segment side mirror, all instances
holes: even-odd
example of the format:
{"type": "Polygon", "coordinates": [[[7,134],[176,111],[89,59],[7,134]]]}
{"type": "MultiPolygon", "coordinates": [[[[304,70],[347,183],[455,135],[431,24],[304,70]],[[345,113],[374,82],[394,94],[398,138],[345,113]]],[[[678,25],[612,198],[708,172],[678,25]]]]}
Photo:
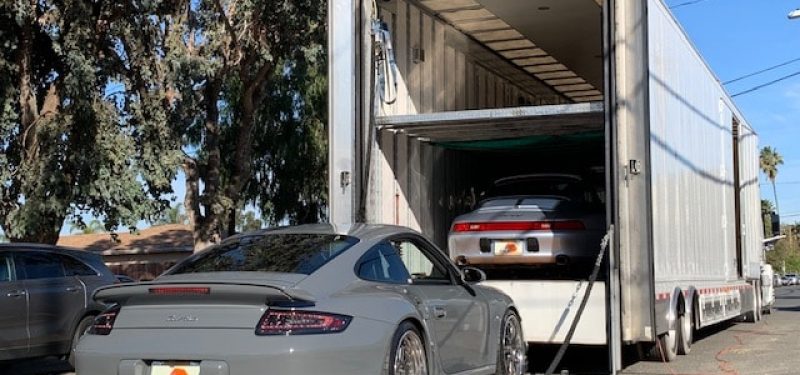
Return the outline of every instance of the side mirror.
{"type": "Polygon", "coordinates": [[[466,283],[476,283],[484,281],[487,279],[485,272],[477,268],[469,266],[466,266],[461,269],[461,274],[462,280],[466,283]]]}

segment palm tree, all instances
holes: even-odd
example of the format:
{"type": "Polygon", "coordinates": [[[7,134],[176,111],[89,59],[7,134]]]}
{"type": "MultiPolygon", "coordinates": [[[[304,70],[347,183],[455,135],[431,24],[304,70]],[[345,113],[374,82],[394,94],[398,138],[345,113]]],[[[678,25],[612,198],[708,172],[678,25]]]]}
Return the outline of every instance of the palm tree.
{"type": "Polygon", "coordinates": [[[772,184],[775,202],[775,211],[779,213],[780,212],[776,189],[775,180],[778,173],[778,166],[783,164],[782,156],[773,148],[769,146],[766,146],[761,149],[759,161],[761,171],[768,177],[772,184]]]}

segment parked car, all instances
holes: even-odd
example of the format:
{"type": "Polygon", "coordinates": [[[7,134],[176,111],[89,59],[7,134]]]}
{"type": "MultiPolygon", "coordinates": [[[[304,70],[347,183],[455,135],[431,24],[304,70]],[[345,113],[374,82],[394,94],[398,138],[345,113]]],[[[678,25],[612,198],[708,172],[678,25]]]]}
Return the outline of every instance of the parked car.
{"type": "Polygon", "coordinates": [[[90,299],[96,288],[115,283],[115,278],[99,256],[87,252],[46,245],[10,243],[0,245],[0,333],[0,361],[53,355],[66,356],[73,362],[72,350],[81,336],[92,322],[95,316],[107,307],[90,299]]]}
{"type": "Polygon", "coordinates": [[[340,231],[329,225],[311,225],[253,232],[237,235],[184,260],[151,282],[112,285],[98,290],[96,300],[116,304],[97,318],[77,349],[77,373],[84,375],[107,375],[126,368],[153,375],[182,373],[191,374],[222,371],[228,375],[268,374],[384,374],[442,374],[459,372],[513,374],[525,374],[526,346],[511,299],[500,291],[475,284],[486,277],[481,270],[469,267],[459,270],[445,254],[416,232],[402,227],[357,225],[340,231]]]}
{"type": "Polygon", "coordinates": [[[773,283],[772,283],[774,287],[779,287],[784,285],[782,280],[782,276],[776,273],[776,274],[773,275],[773,283]]]}
{"type": "Polygon", "coordinates": [[[797,285],[798,283],[798,275],[794,273],[788,273],[783,277],[785,277],[787,281],[787,285],[797,285]]]}
{"type": "Polygon", "coordinates": [[[592,260],[599,250],[600,241],[606,230],[604,207],[595,190],[579,176],[563,174],[536,174],[509,177],[497,180],[485,199],[480,202],[476,210],[457,217],[453,222],[448,240],[450,255],[457,263],[475,265],[548,265],[553,264],[564,265],[592,260]]]}

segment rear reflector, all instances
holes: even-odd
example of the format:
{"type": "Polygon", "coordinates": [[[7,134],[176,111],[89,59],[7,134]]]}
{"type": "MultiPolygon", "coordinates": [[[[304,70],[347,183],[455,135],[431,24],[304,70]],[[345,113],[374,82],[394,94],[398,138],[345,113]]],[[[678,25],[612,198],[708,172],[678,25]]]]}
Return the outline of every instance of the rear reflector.
{"type": "Polygon", "coordinates": [[[255,331],[256,335],[291,335],[314,334],[337,333],[345,330],[353,318],[349,316],[311,311],[270,309],[263,315],[258,324],[255,331]]]}
{"type": "Polygon", "coordinates": [[[585,226],[581,221],[575,220],[562,220],[560,221],[549,221],[507,222],[477,222],[455,223],[452,228],[452,232],[474,232],[497,231],[542,231],[565,230],[584,230],[585,226]]]}
{"type": "Polygon", "coordinates": [[[148,293],[155,295],[168,295],[172,296],[181,295],[205,295],[210,294],[210,287],[158,287],[156,288],[150,288],[148,293]]]}

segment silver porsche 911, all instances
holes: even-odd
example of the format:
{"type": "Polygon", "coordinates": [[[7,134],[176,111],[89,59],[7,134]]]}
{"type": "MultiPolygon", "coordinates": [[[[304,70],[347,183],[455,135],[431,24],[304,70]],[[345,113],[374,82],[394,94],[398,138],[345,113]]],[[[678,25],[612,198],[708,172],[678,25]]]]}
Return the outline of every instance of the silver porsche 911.
{"type": "Polygon", "coordinates": [[[524,374],[526,365],[526,348],[519,318],[509,297],[497,290],[477,284],[486,276],[479,270],[472,268],[457,269],[444,253],[415,231],[400,227],[357,225],[341,230],[328,225],[312,225],[261,231],[234,236],[187,259],[152,282],[116,285],[98,290],[95,299],[113,306],[99,316],[76,348],[76,372],[81,375],[148,375],[387,374],[524,374]]]}

